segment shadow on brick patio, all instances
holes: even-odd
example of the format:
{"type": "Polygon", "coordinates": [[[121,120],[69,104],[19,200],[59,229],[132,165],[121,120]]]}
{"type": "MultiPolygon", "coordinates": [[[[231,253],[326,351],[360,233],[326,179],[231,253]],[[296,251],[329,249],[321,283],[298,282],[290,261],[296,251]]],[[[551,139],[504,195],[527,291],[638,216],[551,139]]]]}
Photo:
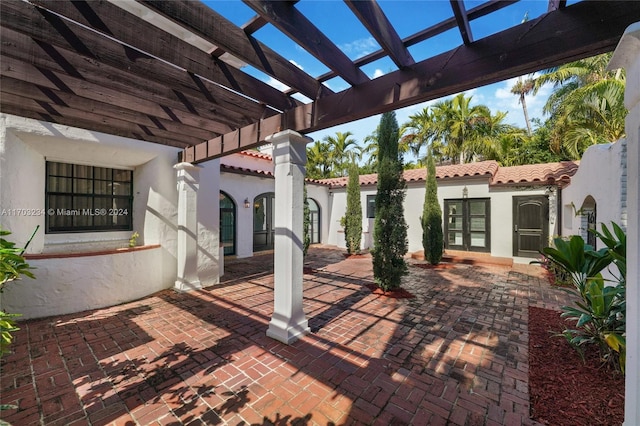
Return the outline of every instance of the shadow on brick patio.
{"type": "Polygon", "coordinates": [[[527,310],[529,306],[555,308],[567,302],[565,293],[552,288],[529,267],[519,272],[511,268],[458,265],[449,269],[426,270],[412,266],[402,286],[417,296],[412,299],[392,299],[373,295],[366,285],[373,282],[370,258],[345,259],[340,251],[317,247],[309,253],[304,284],[304,307],[312,332],[289,347],[269,338],[265,334],[273,307],[273,273],[272,254],[228,261],[222,284],[186,294],[166,290],[143,299],[112,308],[23,322],[11,355],[2,359],[1,399],[20,408],[3,412],[3,418],[16,425],[217,425],[281,425],[406,424],[507,425],[534,424],[529,419],[527,310]]]}

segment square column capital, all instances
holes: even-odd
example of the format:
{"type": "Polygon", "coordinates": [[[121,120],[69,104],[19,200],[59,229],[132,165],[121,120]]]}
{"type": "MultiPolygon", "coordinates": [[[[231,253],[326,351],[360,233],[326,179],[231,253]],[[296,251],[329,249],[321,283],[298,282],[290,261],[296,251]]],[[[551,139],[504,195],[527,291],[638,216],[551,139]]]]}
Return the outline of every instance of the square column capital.
{"type": "Polygon", "coordinates": [[[265,141],[273,145],[272,157],[275,164],[284,164],[284,163],[304,166],[307,160],[306,155],[306,145],[314,140],[294,131],[290,130],[286,130],[266,137],[265,141]]]}

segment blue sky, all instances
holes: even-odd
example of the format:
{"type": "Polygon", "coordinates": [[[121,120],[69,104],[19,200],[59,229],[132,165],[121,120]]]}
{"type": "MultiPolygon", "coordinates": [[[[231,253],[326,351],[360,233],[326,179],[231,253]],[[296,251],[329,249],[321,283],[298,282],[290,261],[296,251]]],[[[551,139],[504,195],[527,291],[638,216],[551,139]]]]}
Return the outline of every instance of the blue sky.
{"type": "MultiPolygon", "coordinates": [[[[334,42],[350,59],[354,60],[379,49],[378,44],[341,0],[301,0],[295,6],[334,42]]],[[[402,38],[406,37],[454,15],[448,0],[379,0],[379,4],[402,38]]],[[[524,0],[471,22],[472,35],[477,40],[522,22],[526,14],[531,20],[546,12],[548,0],[524,0]]],[[[465,93],[473,99],[472,104],[486,104],[493,112],[508,111],[507,123],[525,127],[523,112],[516,96],[509,92],[516,79],[506,81],[474,89],[465,93]]],[[[266,25],[254,34],[256,38],[314,77],[324,74],[328,68],[271,25],[266,25]]],[[[408,48],[416,61],[420,61],[439,53],[450,50],[462,43],[460,32],[456,28],[408,48]]],[[[374,131],[379,121],[378,115],[307,135],[316,140],[341,132],[351,131],[357,141],[362,142],[365,137],[374,131]]],[[[239,0],[210,0],[205,2],[217,12],[237,25],[243,25],[256,14],[239,0]]],[[[535,96],[528,96],[526,101],[530,118],[542,118],[542,108],[551,90],[545,87],[535,96]]],[[[393,62],[385,58],[362,67],[363,71],[372,79],[397,69],[393,62]]],[[[406,122],[409,116],[424,108],[429,103],[423,103],[396,111],[399,124],[406,122]]],[[[247,65],[243,70],[275,87],[285,90],[286,86],[247,65]]],[[[336,93],[349,86],[340,78],[334,78],[325,83],[336,93]]],[[[485,2],[465,0],[467,10],[485,2]]]]}

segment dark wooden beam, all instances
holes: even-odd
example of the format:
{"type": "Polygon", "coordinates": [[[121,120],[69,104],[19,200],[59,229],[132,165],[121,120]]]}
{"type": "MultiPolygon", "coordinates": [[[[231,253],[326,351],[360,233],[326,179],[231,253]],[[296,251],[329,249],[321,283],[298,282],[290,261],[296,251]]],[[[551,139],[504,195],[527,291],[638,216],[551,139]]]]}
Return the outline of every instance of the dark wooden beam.
{"type": "Polygon", "coordinates": [[[415,61],[405,46],[394,28],[378,4],[375,0],[371,1],[344,0],[347,5],[363,24],[383,49],[400,69],[413,65],[415,61]]]}
{"type": "Polygon", "coordinates": [[[171,20],[193,33],[214,44],[225,51],[298,91],[311,99],[315,99],[333,92],[280,55],[214,11],[203,3],[191,1],[139,0],[138,1],[166,18],[171,20]]]}
{"type": "MultiPolygon", "coordinates": [[[[89,38],[77,25],[46,12],[45,9],[53,11],[74,21],[90,27],[97,31],[91,38],[94,43],[101,44],[99,33],[115,38],[122,44],[135,47],[149,56],[162,59],[175,66],[191,72],[258,101],[282,111],[300,104],[292,98],[261,81],[217,59],[213,58],[207,53],[180,39],[138,18],[126,11],[106,1],[95,2],[59,0],[55,1],[32,0],[40,6],[37,12],[60,32],[62,37],[89,38]]],[[[94,44],[83,43],[89,56],[93,53],[94,44]]],[[[7,4],[15,4],[16,0],[3,1],[3,12],[7,4]]],[[[131,55],[145,56],[143,53],[135,53],[129,48],[131,55]]]]}
{"type": "Polygon", "coordinates": [[[151,72],[146,77],[128,72],[94,61],[88,61],[85,57],[62,48],[53,46],[2,26],[0,33],[3,42],[0,47],[3,57],[2,70],[8,72],[21,73],[35,80],[51,80],[50,84],[58,88],[65,85],[86,97],[94,100],[137,109],[159,117],[168,117],[176,121],[202,128],[218,133],[224,133],[236,127],[238,122],[249,123],[262,116],[262,111],[257,109],[252,117],[222,107],[216,102],[210,102],[199,92],[195,92],[179,85],[169,86],[168,82],[153,82],[151,72]]]}
{"type": "Polygon", "coordinates": [[[193,128],[215,134],[223,134],[232,130],[229,126],[211,119],[185,112],[177,102],[163,102],[159,99],[155,99],[158,103],[146,99],[155,97],[151,94],[147,96],[143,94],[129,93],[123,90],[121,85],[110,87],[98,83],[67,75],[59,70],[43,66],[41,60],[35,65],[10,56],[2,55],[0,65],[0,75],[32,83],[51,90],[58,90],[79,96],[86,99],[126,109],[132,109],[142,114],[161,120],[170,120],[174,123],[184,125],[182,132],[188,135],[193,128]]]}
{"type": "MultiPolygon", "coordinates": [[[[613,50],[628,25],[640,20],[640,2],[623,1],[581,2],[524,23],[477,41],[468,46],[462,46],[418,63],[407,70],[400,70],[383,76],[357,87],[349,89],[288,112],[282,119],[289,129],[304,133],[320,130],[380,113],[442,97],[580,59],[613,50]],[[310,123],[307,115],[313,115],[310,123]]],[[[264,139],[252,145],[257,146],[264,143],[264,139]]]]}
{"type": "Polygon", "coordinates": [[[171,140],[183,142],[190,145],[195,140],[200,143],[218,136],[218,134],[181,124],[169,119],[165,119],[140,112],[138,110],[115,106],[110,104],[96,101],[78,96],[74,94],[44,86],[34,84],[30,81],[17,79],[1,74],[0,79],[0,87],[3,94],[10,94],[31,99],[41,104],[45,103],[57,107],[66,107],[78,111],[83,111],[104,117],[125,121],[148,130],[154,135],[171,140]]]}
{"type": "Polygon", "coordinates": [[[368,77],[323,33],[310,21],[294,7],[293,3],[285,1],[257,0],[242,0],[253,10],[297,43],[347,82],[353,86],[369,81],[368,77]]]}
{"type": "Polygon", "coordinates": [[[0,112],[75,127],[150,142],[181,148],[198,144],[201,140],[193,139],[187,143],[173,139],[162,132],[152,132],[139,126],[117,119],[113,119],[84,111],[79,111],[71,108],[38,101],[4,92],[0,92],[3,100],[0,104],[0,112]]]}
{"type": "Polygon", "coordinates": [[[471,44],[473,41],[473,37],[472,35],[468,17],[464,4],[462,0],[449,0],[452,7],[455,19],[459,28],[462,38],[464,44],[467,45],[471,44]]]}
{"type": "Polygon", "coordinates": [[[125,85],[131,80],[129,86],[135,90],[139,85],[144,98],[149,98],[153,94],[165,98],[159,101],[170,105],[172,100],[177,102],[177,107],[196,115],[210,118],[215,121],[227,122],[232,127],[242,126],[264,115],[272,115],[275,111],[265,111],[265,107],[249,99],[147,55],[143,54],[106,37],[102,37],[90,30],[71,24],[60,29],[45,18],[50,12],[35,8],[23,2],[5,2],[0,10],[1,30],[12,30],[23,37],[15,39],[15,46],[2,44],[3,51],[13,50],[14,54],[21,55],[28,54],[33,62],[48,58],[56,62],[67,74],[87,79],[94,76],[102,81],[98,84],[115,85],[125,85]],[[80,74],[79,69],[87,69],[88,75],[80,74]],[[113,72],[113,79],[108,78],[113,72]]]}

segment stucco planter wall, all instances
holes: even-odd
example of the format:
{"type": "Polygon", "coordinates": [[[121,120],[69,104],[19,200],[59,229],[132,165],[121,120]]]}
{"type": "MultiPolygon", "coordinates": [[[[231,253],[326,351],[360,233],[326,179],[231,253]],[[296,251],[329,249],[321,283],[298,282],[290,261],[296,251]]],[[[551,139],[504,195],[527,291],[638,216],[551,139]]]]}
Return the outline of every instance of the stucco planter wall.
{"type": "Polygon", "coordinates": [[[175,262],[175,258],[159,245],[128,250],[116,251],[100,255],[84,255],[77,257],[55,257],[26,260],[34,267],[35,280],[27,278],[6,285],[0,304],[3,311],[22,314],[21,319],[37,318],[72,313],[114,305],[138,299],[173,285],[174,276],[164,276],[162,268],[157,267],[167,261],[175,262]]]}

